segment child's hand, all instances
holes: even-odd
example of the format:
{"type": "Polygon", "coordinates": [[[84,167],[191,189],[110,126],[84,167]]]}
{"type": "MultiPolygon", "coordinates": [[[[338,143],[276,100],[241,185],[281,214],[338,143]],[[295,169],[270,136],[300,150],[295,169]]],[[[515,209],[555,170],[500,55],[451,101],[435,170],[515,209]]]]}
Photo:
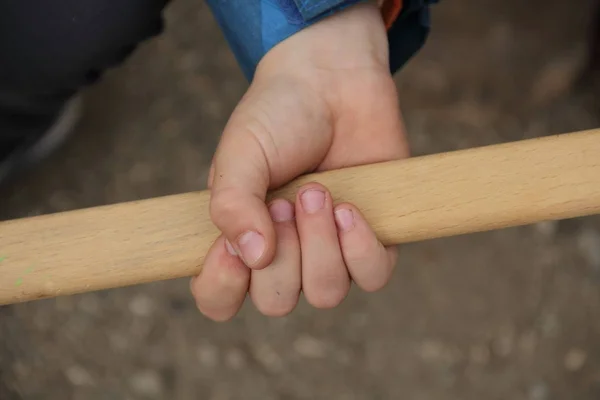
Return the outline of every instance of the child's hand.
{"type": "Polygon", "coordinates": [[[318,23],[298,33],[271,50],[260,63],[251,87],[233,114],[224,132],[214,159],[210,182],[212,191],[211,214],[213,221],[223,233],[210,250],[201,274],[192,280],[191,288],[200,311],[214,320],[226,320],[236,315],[248,292],[259,311],[270,316],[279,316],[289,313],[296,306],[301,289],[309,303],[318,308],[336,307],[347,295],[351,280],[366,291],[378,290],[388,282],[396,259],[396,250],[384,248],[356,208],[349,204],[334,206],[326,188],[313,183],[301,189],[295,206],[281,199],[265,206],[266,190],[278,187],[305,173],[407,157],[408,152],[400,116],[395,85],[389,72],[387,36],[376,5],[359,5],[318,23]]]}

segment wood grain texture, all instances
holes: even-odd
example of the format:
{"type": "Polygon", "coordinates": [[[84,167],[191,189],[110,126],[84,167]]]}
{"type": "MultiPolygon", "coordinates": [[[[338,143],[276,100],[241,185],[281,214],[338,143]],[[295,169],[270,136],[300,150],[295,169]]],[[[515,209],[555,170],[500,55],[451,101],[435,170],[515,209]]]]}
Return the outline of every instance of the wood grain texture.
{"type": "MultiPolygon", "coordinates": [[[[352,202],[361,210],[385,244],[396,244],[528,224],[540,221],[561,219],[600,213],[600,129],[574,133],[357,167],[304,176],[268,197],[280,196],[293,200],[299,186],[310,181],[320,182],[330,189],[336,202],[352,202]]],[[[198,274],[208,249],[219,233],[209,219],[209,192],[203,191],[3,222],[0,225],[0,304],[6,304],[182,277],[198,274]]]]}

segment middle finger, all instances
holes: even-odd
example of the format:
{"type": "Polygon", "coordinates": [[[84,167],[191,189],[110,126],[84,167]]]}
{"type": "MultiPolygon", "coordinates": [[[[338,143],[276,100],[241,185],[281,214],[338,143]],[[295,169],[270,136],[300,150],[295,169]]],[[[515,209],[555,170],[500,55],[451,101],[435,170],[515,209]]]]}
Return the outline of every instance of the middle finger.
{"type": "Polygon", "coordinates": [[[328,190],[320,184],[313,183],[303,187],[299,192],[296,204],[297,227],[301,245],[302,265],[302,289],[308,302],[316,308],[332,308],[340,304],[347,294],[350,287],[350,279],[342,256],[335,223],[331,196],[328,190]]]}

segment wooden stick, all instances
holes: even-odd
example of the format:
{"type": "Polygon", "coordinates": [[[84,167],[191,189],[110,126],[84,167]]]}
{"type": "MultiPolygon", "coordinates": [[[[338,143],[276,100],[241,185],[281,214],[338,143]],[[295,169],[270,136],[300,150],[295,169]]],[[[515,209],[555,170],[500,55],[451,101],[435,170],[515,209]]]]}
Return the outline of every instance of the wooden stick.
{"type": "MultiPolygon", "coordinates": [[[[362,211],[382,241],[389,245],[528,224],[540,221],[561,219],[600,213],[600,129],[575,133],[357,167],[305,176],[269,196],[280,196],[293,200],[299,186],[310,181],[318,181],[330,189],[335,200],[352,202],[362,211]]],[[[0,224],[0,304],[6,304],[195,275],[199,273],[207,251],[219,233],[210,220],[208,210],[209,192],[204,191],[9,221],[0,224]]]]}

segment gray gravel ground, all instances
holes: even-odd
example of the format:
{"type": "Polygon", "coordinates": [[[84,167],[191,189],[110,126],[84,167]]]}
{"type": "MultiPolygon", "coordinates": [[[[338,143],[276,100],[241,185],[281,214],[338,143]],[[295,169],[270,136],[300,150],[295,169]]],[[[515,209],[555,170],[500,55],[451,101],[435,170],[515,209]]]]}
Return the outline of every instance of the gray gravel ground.
{"type": "MultiPolygon", "coordinates": [[[[214,400],[235,399],[594,400],[600,398],[600,218],[585,218],[405,245],[401,262],[392,283],[380,293],[367,295],[354,290],[341,308],[317,312],[303,303],[292,315],[279,319],[265,319],[248,306],[230,323],[216,325],[196,312],[185,279],[41,301],[0,308],[0,400],[201,399],[214,400]]],[[[247,86],[203,1],[177,0],[167,9],[167,33],[143,45],[125,65],[110,72],[102,82],[86,92],[86,113],[77,135],[47,163],[0,193],[0,220],[162,195],[204,188],[210,158],[227,117],[247,86]]],[[[414,154],[426,154],[599,126],[595,86],[578,79],[586,58],[586,37],[593,1],[565,2],[502,0],[453,0],[437,5],[433,21],[434,31],[426,47],[397,78],[414,154]]]]}

